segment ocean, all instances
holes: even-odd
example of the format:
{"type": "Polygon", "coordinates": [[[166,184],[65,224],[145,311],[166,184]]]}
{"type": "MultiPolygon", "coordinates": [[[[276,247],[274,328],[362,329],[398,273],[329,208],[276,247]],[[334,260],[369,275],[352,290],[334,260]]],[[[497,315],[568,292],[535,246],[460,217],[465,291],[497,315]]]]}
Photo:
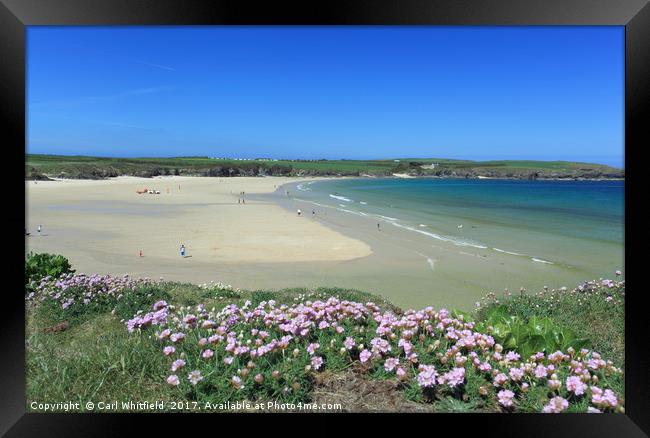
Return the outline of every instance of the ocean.
{"type": "MultiPolygon", "coordinates": [[[[356,216],[363,216],[379,224],[379,229],[400,228],[408,233],[399,234],[405,239],[442,244],[461,252],[472,252],[487,257],[498,254],[509,258],[529,261],[531,271],[538,265],[547,265],[555,268],[550,274],[566,271],[580,274],[569,277],[589,279],[612,276],[615,269],[623,269],[624,237],[624,181],[536,181],[481,179],[394,178],[378,179],[361,179],[341,179],[297,184],[293,197],[297,200],[356,216]]],[[[525,270],[527,265],[519,263],[519,269],[525,270]]],[[[472,270],[469,262],[466,270],[472,270]]]]}

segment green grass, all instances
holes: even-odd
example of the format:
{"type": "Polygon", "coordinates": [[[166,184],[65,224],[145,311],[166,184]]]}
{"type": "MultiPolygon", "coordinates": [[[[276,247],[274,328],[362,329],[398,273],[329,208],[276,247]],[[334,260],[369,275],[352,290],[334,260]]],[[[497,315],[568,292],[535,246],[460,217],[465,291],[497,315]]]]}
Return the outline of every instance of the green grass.
{"type": "Polygon", "coordinates": [[[509,177],[515,177],[537,172],[540,177],[616,176],[622,177],[623,173],[618,169],[598,164],[561,161],[528,161],[516,160],[480,161],[426,158],[411,158],[380,160],[283,160],[275,161],[265,160],[243,161],[202,157],[148,158],[121,158],[28,154],[25,159],[29,174],[31,168],[42,174],[53,176],[62,175],[73,178],[91,177],[96,178],[124,175],[147,176],[182,174],[191,175],[226,176],[265,174],[270,175],[359,175],[366,174],[380,176],[403,172],[426,175],[450,176],[454,171],[462,176],[468,174],[509,177]],[[423,169],[419,166],[437,163],[436,169],[423,169]]]}

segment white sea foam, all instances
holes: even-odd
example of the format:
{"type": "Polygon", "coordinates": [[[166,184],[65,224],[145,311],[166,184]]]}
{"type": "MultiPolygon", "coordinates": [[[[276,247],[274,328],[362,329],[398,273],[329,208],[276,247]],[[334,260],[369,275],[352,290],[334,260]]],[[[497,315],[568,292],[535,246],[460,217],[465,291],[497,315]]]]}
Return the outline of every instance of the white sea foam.
{"type": "Polygon", "coordinates": [[[524,256],[524,254],[522,254],[514,252],[504,250],[496,248],[491,248],[494,250],[498,252],[504,253],[517,256],[524,256]]]}
{"type": "Polygon", "coordinates": [[[552,262],[536,258],[533,257],[532,259],[533,261],[542,263],[547,264],[555,264],[552,262]]]}
{"type": "Polygon", "coordinates": [[[419,224],[420,227],[425,227],[428,225],[424,224],[419,224]]]}
{"type": "Polygon", "coordinates": [[[310,191],[311,189],[305,186],[309,185],[313,183],[313,181],[305,183],[302,183],[297,185],[296,187],[298,190],[305,191],[310,191]]]}
{"type": "Polygon", "coordinates": [[[395,220],[390,222],[394,226],[405,229],[431,237],[435,239],[447,242],[454,244],[458,246],[468,246],[477,248],[482,249],[486,249],[487,247],[482,245],[460,240],[430,232],[421,230],[410,226],[404,225],[400,223],[395,220]]]}
{"type": "Polygon", "coordinates": [[[381,215],[376,215],[379,217],[388,221],[392,221],[391,222],[399,220],[396,218],[394,218],[381,215]]]}
{"type": "Polygon", "coordinates": [[[340,200],[347,202],[352,202],[352,200],[348,198],[345,197],[332,194],[329,194],[329,197],[340,200]]]}
{"type": "Polygon", "coordinates": [[[365,205],[367,205],[367,202],[361,201],[360,200],[360,204],[365,205]]]}

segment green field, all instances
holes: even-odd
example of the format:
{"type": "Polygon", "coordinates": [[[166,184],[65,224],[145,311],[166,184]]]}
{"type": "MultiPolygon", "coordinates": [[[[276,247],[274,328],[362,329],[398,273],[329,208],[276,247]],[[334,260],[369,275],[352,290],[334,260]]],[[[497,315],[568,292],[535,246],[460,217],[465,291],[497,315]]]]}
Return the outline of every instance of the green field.
{"type": "Polygon", "coordinates": [[[382,160],[273,160],[258,159],[252,160],[214,159],[206,157],[136,158],[118,158],[30,154],[26,156],[26,173],[28,178],[35,179],[42,175],[55,177],[96,179],[124,175],[148,177],[162,175],[229,176],[283,175],[288,176],[313,175],[350,176],[389,176],[395,173],[406,173],[416,176],[465,177],[494,177],[527,179],[548,178],[624,178],[624,171],[606,165],[563,161],[536,161],[524,160],[476,161],[429,158],[409,158],[382,160]]]}

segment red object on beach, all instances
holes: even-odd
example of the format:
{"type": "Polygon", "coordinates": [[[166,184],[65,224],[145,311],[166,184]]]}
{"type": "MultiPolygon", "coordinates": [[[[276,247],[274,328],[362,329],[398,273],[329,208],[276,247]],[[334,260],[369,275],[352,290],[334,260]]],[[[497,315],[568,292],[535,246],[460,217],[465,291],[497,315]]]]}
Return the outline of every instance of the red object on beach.
{"type": "Polygon", "coordinates": [[[142,257],[143,257],[143,253],[141,249],[139,252],[139,256],[142,257]]]}

